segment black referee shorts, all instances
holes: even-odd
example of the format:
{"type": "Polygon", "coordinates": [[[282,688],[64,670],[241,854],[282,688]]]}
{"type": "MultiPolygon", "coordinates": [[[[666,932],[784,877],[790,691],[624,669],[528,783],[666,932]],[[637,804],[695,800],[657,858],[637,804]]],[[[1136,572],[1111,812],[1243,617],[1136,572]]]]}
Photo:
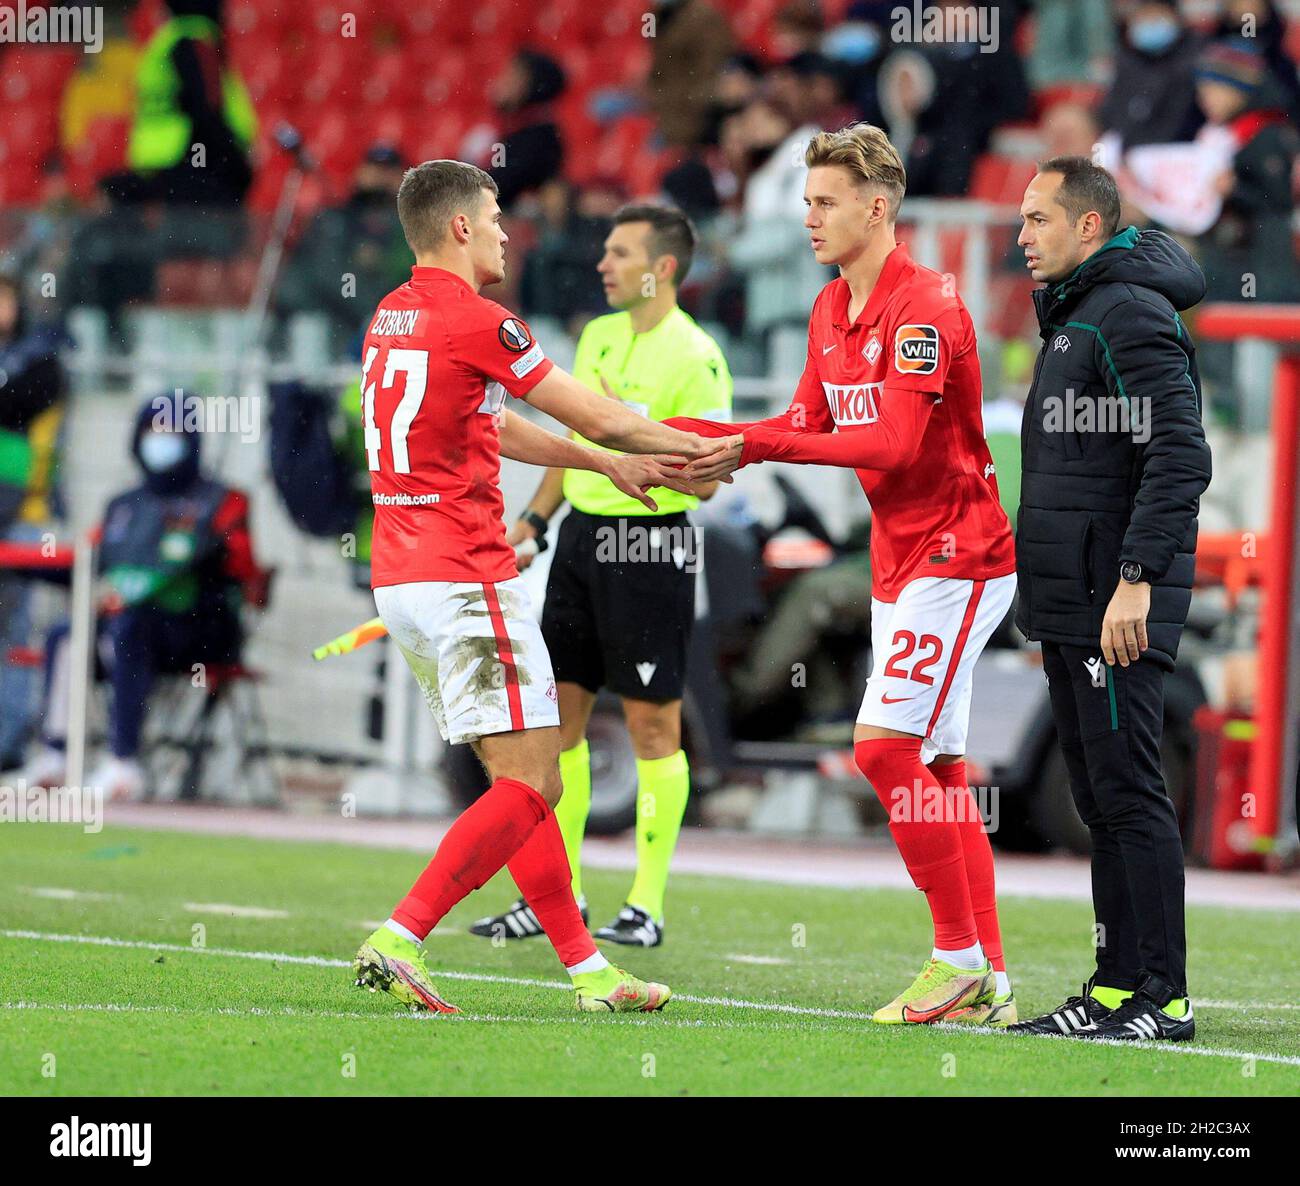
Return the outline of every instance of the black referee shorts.
{"type": "Polygon", "coordinates": [[[561,525],[549,575],[541,626],[557,681],[575,683],[594,693],[603,687],[625,697],[655,701],[675,700],[682,696],[689,639],[694,615],[695,583],[700,556],[693,527],[684,512],[658,516],[594,516],[572,509],[561,525]]]}

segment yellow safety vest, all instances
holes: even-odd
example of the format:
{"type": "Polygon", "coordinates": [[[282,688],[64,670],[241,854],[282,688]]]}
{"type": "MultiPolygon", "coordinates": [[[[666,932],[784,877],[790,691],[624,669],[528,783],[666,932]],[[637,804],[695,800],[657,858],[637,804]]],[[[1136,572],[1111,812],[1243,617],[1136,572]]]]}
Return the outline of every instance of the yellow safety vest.
{"type": "MultiPolygon", "coordinates": [[[[186,38],[211,43],[218,39],[220,32],[214,21],[202,16],[173,17],[157,31],[144,51],[137,74],[137,107],[128,147],[128,161],[132,169],[145,172],[163,169],[179,164],[191,145],[191,120],[179,107],[180,79],[171,59],[171,51],[178,41],[186,38]]],[[[257,129],[257,118],[247,91],[237,72],[226,68],[221,77],[225,118],[241,148],[249,148],[257,129]]]]}

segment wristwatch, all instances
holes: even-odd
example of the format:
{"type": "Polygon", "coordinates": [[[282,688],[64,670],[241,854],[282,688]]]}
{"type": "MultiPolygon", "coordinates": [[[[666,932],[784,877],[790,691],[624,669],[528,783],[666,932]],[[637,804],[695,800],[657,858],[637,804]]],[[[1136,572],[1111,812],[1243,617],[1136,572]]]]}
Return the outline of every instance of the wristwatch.
{"type": "Polygon", "coordinates": [[[533,527],[539,537],[546,535],[549,525],[548,520],[536,512],[530,509],[522,513],[519,517],[520,521],[524,522],[533,527]]]}
{"type": "Polygon", "coordinates": [[[1141,565],[1134,561],[1126,561],[1121,563],[1120,568],[1120,576],[1123,581],[1132,584],[1139,583],[1143,577],[1143,570],[1141,565]]]}

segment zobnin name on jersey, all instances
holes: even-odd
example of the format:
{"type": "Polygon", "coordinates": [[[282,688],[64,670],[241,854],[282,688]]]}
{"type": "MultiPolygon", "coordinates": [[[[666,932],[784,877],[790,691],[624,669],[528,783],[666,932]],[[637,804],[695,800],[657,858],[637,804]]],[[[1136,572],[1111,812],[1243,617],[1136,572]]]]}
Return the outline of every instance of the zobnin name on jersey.
{"type": "Polygon", "coordinates": [[[883,389],[883,382],[860,384],[837,385],[823,381],[823,386],[833,418],[838,426],[869,424],[878,420],[878,397],[883,389]]]}
{"type": "Polygon", "coordinates": [[[420,309],[398,310],[386,310],[382,309],[377,312],[369,332],[376,336],[406,336],[414,334],[420,309]]]}

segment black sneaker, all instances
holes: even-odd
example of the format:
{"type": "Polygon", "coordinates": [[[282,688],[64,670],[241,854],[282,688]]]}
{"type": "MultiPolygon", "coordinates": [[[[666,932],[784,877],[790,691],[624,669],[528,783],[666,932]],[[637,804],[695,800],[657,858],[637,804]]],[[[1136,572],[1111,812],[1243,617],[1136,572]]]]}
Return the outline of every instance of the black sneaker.
{"type": "Polygon", "coordinates": [[[625,945],[639,946],[648,948],[659,946],[663,941],[663,928],[645,911],[626,904],[613,922],[595,932],[595,939],[610,941],[625,945]]]}
{"type": "Polygon", "coordinates": [[[1008,1026],[1005,1032],[1049,1036],[1080,1036],[1091,1031],[1114,1011],[1091,996],[1092,980],[1083,985],[1081,995],[1072,996],[1060,1006],[1049,1013],[1008,1026]]]}
{"type": "Polygon", "coordinates": [[[1188,1041],[1194,1037],[1195,1028],[1191,1002],[1187,1001],[1187,1011],[1183,1017],[1174,1017],[1165,1012],[1163,1006],[1176,999],[1172,993],[1160,994],[1145,985],[1091,1029],[1078,1036],[1087,1039],[1121,1041],[1188,1041]]]}
{"type": "MultiPolygon", "coordinates": [[[[524,939],[544,934],[542,926],[531,908],[521,897],[502,915],[480,919],[468,929],[471,934],[492,939],[500,938],[505,940],[524,939]]],[[[585,897],[577,901],[584,925],[590,923],[585,897]]]]}

